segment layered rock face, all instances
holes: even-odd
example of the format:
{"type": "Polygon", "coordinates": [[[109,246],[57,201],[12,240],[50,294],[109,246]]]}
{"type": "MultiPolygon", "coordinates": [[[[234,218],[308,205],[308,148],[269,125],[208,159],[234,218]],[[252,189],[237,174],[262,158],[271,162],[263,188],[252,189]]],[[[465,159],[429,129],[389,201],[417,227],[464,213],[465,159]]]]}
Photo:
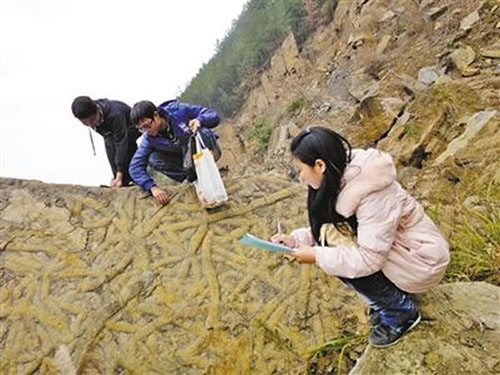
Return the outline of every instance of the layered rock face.
{"type": "Polygon", "coordinates": [[[337,336],[340,330],[366,328],[366,322],[356,316],[362,309],[362,301],[333,278],[329,277],[313,266],[302,266],[283,257],[244,246],[237,241],[246,232],[268,239],[276,229],[276,219],[280,218],[284,231],[307,224],[304,211],[305,189],[276,176],[265,175],[225,181],[230,198],[228,205],[216,211],[208,211],[200,207],[192,185],[171,186],[169,192],[176,195],[168,205],[161,208],[150,198],[144,199],[136,188],[114,190],[58,185],[4,179],[0,180],[0,260],[1,267],[0,312],[0,369],[1,374],[60,373],[65,358],[78,373],[190,374],[272,373],[307,368],[307,350],[337,336]]]}
{"type": "Polygon", "coordinates": [[[285,232],[306,224],[304,188],[275,175],[262,175],[225,181],[230,198],[226,206],[210,211],[201,208],[192,186],[182,185],[168,188],[174,199],[162,208],[133,188],[119,190],[44,184],[40,182],[0,179],[0,373],[5,374],[235,374],[318,373],[345,372],[356,364],[353,374],[398,374],[469,373],[496,374],[500,369],[500,358],[496,349],[500,344],[500,288],[484,283],[444,284],[419,297],[423,322],[396,346],[384,350],[366,349],[369,329],[364,303],[354,292],[313,265],[301,265],[285,257],[244,246],[237,240],[248,232],[267,239],[274,233],[278,217],[285,232]]]}

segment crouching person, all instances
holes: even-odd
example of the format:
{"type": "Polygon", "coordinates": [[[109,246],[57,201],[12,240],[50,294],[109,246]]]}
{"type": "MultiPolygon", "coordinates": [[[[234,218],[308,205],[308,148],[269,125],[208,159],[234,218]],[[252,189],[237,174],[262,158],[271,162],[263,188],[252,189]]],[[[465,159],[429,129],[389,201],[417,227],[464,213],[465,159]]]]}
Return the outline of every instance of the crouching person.
{"type": "Polygon", "coordinates": [[[375,149],[352,149],[345,139],[330,129],[319,127],[312,127],[296,136],[291,145],[291,153],[301,179],[308,187],[307,207],[310,227],[298,229],[288,235],[278,234],[272,237],[273,242],[282,243],[297,250],[293,254],[300,262],[314,263],[330,275],[338,277],[366,299],[370,307],[370,323],[372,328],[369,340],[374,347],[384,347],[394,344],[406,333],[418,324],[420,317],[417,306],[411,297],[411,293],[420,293],[437,284],[442,278],[449,262],[449,250],[447,242],[418,202],[403,189],[396,179],[396,170],[391,156],[375,149]]]}
{"type": "Polygon", "coordinates": [[[197,178],[184,167],[184,158],[193,135],[199,132],[204,143],[213,153],[215,160],[220,159],[221,151],[217,143],[217,138],[212,129],[219,124],[220,118],[216,111],[199,106],[180,102],[176,99],[164,103],[157,107],[151,101],[142,101],[135,104],[131,111],[131,120],[143,135],[142,141],[130,164],[129,172],[134,182],[147,192],[148,190],[160,204],[166,204],[170,199],[164,190],[158,187],[152,177],[147,170],[148,165],[155,170],[178,182],[191,181],[197,178]]]}

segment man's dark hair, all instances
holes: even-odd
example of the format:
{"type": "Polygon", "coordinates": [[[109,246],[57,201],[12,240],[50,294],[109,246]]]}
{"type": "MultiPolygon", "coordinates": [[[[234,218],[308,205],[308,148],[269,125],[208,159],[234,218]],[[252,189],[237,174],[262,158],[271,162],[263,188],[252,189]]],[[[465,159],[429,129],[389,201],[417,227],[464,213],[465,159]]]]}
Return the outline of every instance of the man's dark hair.
{"type": "Polygon", "coordinates": [[[158,111],[157,107],[150,101],[145,100],[135,103],[131,109],[130,116],[131,120],[134,125],[137,125],[141,119],[147,118],[152,119],[154,115],[154,113],[158,111]]]}
{"type": "Polygon", "coordinates": [[[73,114],[76,118],[80,119],[85,119],[95,114],[98,109],[96,104],[90,97],[86,96],[80,96],[75,98],[71,106],[73,114]]]}

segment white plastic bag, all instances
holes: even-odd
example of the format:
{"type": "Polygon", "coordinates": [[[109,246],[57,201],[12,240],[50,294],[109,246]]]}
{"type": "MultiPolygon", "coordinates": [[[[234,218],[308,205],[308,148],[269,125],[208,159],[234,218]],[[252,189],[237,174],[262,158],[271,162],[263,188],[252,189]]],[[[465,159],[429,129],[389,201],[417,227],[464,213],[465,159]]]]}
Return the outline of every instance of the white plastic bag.
{"type": "Polygon", "coordinates": [[[197,181],[194,182],[201,204],[205,207],[214,207],[227,200],[228,198],[225,188],[218,169],[211,151],[204,145],[201,135],[197,132],[196,137],[196,152],[193,156],[193,160],[197,176],[197,181]]]}

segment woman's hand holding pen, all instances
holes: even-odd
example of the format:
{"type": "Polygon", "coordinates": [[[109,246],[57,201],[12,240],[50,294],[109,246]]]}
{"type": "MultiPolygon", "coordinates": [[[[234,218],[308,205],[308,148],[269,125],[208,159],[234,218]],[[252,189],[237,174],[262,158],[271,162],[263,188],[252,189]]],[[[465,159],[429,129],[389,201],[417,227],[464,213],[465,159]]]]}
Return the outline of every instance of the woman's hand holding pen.
{"type": "Polygon", "coordinates": [[[289,235],[283,234],[282,235],[282,230],[281,223],[279,218],[276,219],[277,233],[271,237],[271,242],[279,244],[286,246],[290,248],[294,248],[297,246],[295,238],[289,235]]]}
{"type": "Polygon", "coordinates": [[[316,257],[315,249],[313,247],[301,245],[297,244],[297,242],[295,238],[289,235],[282,234],[280,219],[278,217],[276,221],[277,225],[277,233],[270,238],[272,242],[284,245],[295,250],[294,252],[286,254],[287,258],[289,256],[296,258],[300,263],[315,263],[316,257]]]}
{"type": "Polygon", "coordinates": [[[271,237],[271,242],[279,244],[286,246],[290,248],[294,248],[296,247],[296,243],[295,239],[291,236],[283,234],[277,233],[271,237]]]}
{"type": "Polygon", "coordinates": [[[315,263],[316,257],[315,249],[313,247],[301,245],[297,248],[296,240],[291,236],[283,234],[278,233],[271,237],[271,242],[281,244],[296,250],[292,253],[288,253],[287,255],[292,256],[297,259],[301,263],[315,263]]]}

